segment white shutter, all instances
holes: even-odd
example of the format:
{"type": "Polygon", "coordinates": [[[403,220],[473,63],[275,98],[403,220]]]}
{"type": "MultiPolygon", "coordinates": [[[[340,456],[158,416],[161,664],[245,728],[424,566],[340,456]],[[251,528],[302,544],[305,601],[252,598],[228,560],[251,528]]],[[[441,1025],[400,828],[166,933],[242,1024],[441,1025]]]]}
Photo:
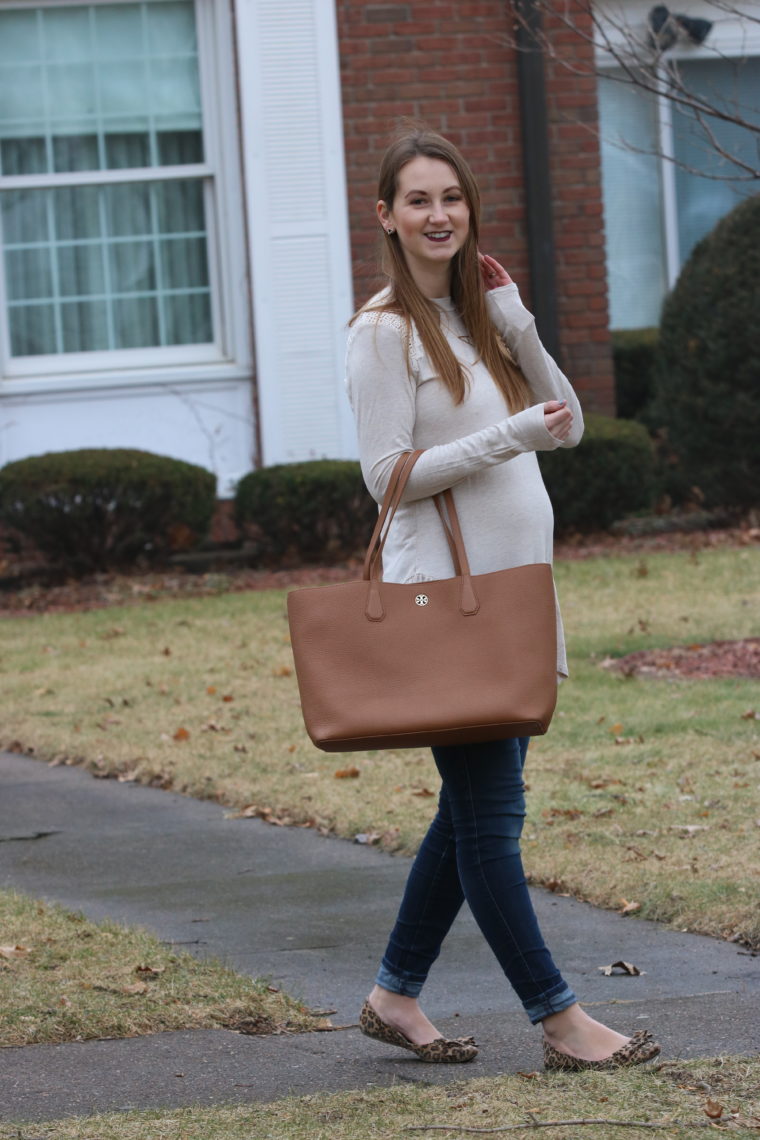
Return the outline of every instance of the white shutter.
{"type": "Polygon", "coordinates": [[[245,178],[253,288],[254,332],[263,463],[268,464],[323,457],[356,456],[354,429],[343,386],[346,323],[352,311],[351,278],[336,26],[333,0],[236,0],[245,178]]]}

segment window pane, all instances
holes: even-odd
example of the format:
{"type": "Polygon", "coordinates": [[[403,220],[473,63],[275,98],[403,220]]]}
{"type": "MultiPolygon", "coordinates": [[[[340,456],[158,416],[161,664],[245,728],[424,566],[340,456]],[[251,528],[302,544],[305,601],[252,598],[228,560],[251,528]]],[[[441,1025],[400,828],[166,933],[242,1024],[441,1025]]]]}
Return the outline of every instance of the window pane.
{"type": "MultiPolygon", "coordinates": [[[[713,228],[716,223],[745,197],[757,193],[757,182],[731,177],[743,174],[729,159],[720,155],[692,114],[676,107],[674,113],[674,151],[679,164],[676,174],[680,255],[682,263],[687,259],[695,244],[713,228]]],[[[756,124],[760,123],[760,58],[687,61],[679,65],[683,80],[688,89],[703,97],[707,103],[734,117],[741,117],[756,124]]],[[[728,154],[742,158],[757,170],[760,135],[737,124],[708,118],[707,122],[719,145],[728,154]]]]}
{"type": "Polygon", "coordinates": [[[629,84],[610,78],[599,81],[599,108],[607,270],[611,328],[652,327],[658,324],[662,300],[666,291],[666,275],[662,234],[662,204],[658,159],[653,155],[657,150],[656,105],[653,99],[629,84]]]}
{"type": "MultiPolygon", "coordinates": [[[[101,191],[101,199],[105,212],[107,232],[116,237],[152,232],[152,204],[156,196],[160,197],[165,184],[157,183],[152,185],[130,184],[118,185],[105,188],[101,191]]],[[[195,214],[196,224],[203,214],[195,214]]]]}
{"type": "Polygon", "coordinates": [[[14,353],[20,356],[56,353],[59,341],[56,335],[55,311],[52,305],[41,306],[10,306],[9,313],[10,336],[14,353]]]}
{"type": "Polygon", "coordinates": [[[122,242],[110,246],[110,275],[113,292],[118,293],[141,293],[156,290],[155,248],[152,242],[122,242]]]}
{"type": "Polygon", "coordinates": [[[109,346],[107,305],[103,302],[79,302],[62,304],[61,309],[63,352],[80,352],[98,350],[106,350],[109,346]]]}
{"type": "Polygon", "coordinates": [[[115,348],[133,348],[150,347],[160,340],[157,301],[153,298],[116,300],[113,309],[115,329],[115,348]]]}
{"type": "Polygon", "coordinates": [[[184,181],[59,188],[5,192],[0,198],[5,246],[5,261],[12,352],[15,356],[211,342],[213,338],[206,229],[202,182],[184,181]]]}
{"type": "MultiPolygon", "coordinates": [[[[105,137],[105,158],[106,166],[110,169],[123,169],[133,167],[151,166],[151,161],[149,149],[149,139],[146,134],[132,133],[112,133],[105,137]]],[[[163,163],[159,157],[160,164],[168,166],[172,163],[163,163]]]]}
{"type": "Polygon", "coordinates": [[[193,1],[189,0],[144,0],[134,3],[32,8],[28,11],[0,10],[0,161],[3,174],[142,167],[198,160],[202,154],[201,105],[193,1]]]}
{"type": "Polygon", "coordinates": [[[23,194],[24,199],[31,205],[36,204],[40,209],[46,201],[52,208],[52,222],[56,238],[61,241],[92,238],[100,236],[102,232],[101,219],[101,191],[96,187],[60,187],[47,195],[41,192],[23,194]]]}
{"type": "Polygon", "coordinates": [[[168,336],[172,344],[200,344],[207,343],[212,339],[211,314],[205,297],[201,293],[184,295],[166,296],[163,300],[163,312],[168,336]]]}
{"type": "Polygon", "coordinates": [[[58,251],[58,266],[61,296],[78,296],[96,294],[101,294],[105,291],[104,269],[100,245],[94,244],[81,245],[59,246],[58,251]]]}
{"type": "Polygon", "coordinates": [[[206,257],[206,245],[204,239],[190,239],[176,238],[161,243],[161,254],[162,279],[166,288],[174,290],[200,287],[204,287],[208,280],[208,269],[206,257]]]}
{"type": "Polygon", "coordinates": [[[34,248],[25,250],[9,250],[6,259],[9,301],[48,298],[53,290],[53,270],[50,254],[47,250],[34,248]]]}

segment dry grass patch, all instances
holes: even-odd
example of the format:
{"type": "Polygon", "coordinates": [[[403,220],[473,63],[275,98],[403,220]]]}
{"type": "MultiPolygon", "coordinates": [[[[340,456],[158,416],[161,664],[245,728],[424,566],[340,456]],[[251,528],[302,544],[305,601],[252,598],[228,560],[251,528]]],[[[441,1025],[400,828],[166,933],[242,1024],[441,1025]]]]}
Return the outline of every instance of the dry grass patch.
{"type": "MultiPolygon", "coordinates": [[[[760,596],[757,552],[745,549],[667,555],[599,558],[557,564],[557,577],[570,646],[572,680],[561,687],[558,713],[548,737],[533,742],[528,762],[529,812],[525,850],[532,879],[602,905],[629,909],[698,932],[738,938],[760,946],[760,895],[756,873],[760,855],[760,744],[757,738],[757,682],[740,679],[673,681],[620,677],[598,666],[603,659],[641,649],[757,635],[760,596]]],[[[290,652],[283,592],[275,590],[0,622],[0,679],[4,698],[2,744],[62,762],[84,763],[94,772],[218,800],[236,810],[374,842],[405,854],[414,851],[429,820],[438,780],[426,749],[338,756],[317,752],[304,734],[290,652]]]]}
{"type": "Polygon", "coordinates": [[[0,891],[0,1047],[71,1041],[103,1037],[128,1037],[168,1030],[200,1028],[228,1028],[250,1033],[266,1033],[309,1030],[325,1024],[309,1014],[305,1007],[259,981],[248,979],[212,960],[199,961],[186,953],[178,953],[145,931],[108,922],[94,923],[75,913],[8,891],[0,891]]]}
{"type": "Polygon", "coordinates": [[[420,1082],[389,1088],[295,1098],[264,1105],[115,1114],[22,1126],[0,1126],[0,1140],[46,1140],[183,1140],[362,1140],[370,1135],[378,1140],[400,1140],[405,1137],[467,1136],[467,1130],[498,1135],[500,1129],[521,1127],[505,1134],[519,1136],[534,1132],[536,1121],[601,1120],[600,1124],[540,1127],[536,1134],[549,1140],[577,1137],[583,1140],[641,1140],[645,1137],[699,1135],[711,1124],[738,1138],[756,1137],[760,1126],[760,1060],[748,1058],[725,1058],[663,1066],[659,1071],[630,1070],[612,1074],[530,1074],[467,1081],[435,1088],[420,1082]],[[636,1120],[650,1127],[630,1127],[636,1120]]]}

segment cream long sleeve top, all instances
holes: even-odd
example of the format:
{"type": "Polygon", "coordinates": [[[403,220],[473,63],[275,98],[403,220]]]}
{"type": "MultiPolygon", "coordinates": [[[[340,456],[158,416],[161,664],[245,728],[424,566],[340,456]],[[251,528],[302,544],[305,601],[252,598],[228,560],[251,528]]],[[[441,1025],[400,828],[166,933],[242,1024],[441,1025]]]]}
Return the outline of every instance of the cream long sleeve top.
{"type": "MultiPolygon", "coordinates": [[[[432,496],[451,486],[473,575],[534,563],[552,563],[554,514],[538,466],[536,451],[575,446],[583,434],[583,416],[572,386],[540,343],[533,316],[522,305],[516,285],[512,284],[487,292],[489,314],[521,368],[536,402],[526,409],[510,416],[503,395],[471,345],[461,318],[450,299],[436,299],[445,336],[470,379],[464,401],[457,406],[429,363],[416,330],[412,329],[407,365],[407,333],[404,319],[390,313],[363,311],[352,328],[347,347],[347,388],[356,420],[363,477],[372,496],[381,503],[395,460],[403,451],[425,449],[413,470],[389,534],[383,557],[385,581],[418,582],[454,576],[450,551],[432,496]],[[574,417],[570,437],[561,442],[545,427],[543,402],[566,399],[574,417]]],[[[557,606],[558,674],[568,675],[561,617],[557,606]]]]}

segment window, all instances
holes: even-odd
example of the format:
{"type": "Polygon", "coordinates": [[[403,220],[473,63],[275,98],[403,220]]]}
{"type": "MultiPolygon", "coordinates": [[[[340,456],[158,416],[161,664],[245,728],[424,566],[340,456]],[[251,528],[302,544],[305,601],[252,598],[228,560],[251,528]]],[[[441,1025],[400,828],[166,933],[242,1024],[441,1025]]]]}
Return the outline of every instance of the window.
{"type": "MultiPolygon", "coordinates": [[[[741,178],[741,172],[710,144],[690,113],[665,99],[658,99],[628,82],[617,82],[612,69],[599,81],[599,107],[610,319],[611,328],[634,328],[658,325],[662,302],[696,243],[744,197],[757,192],[757,182],[741,178]]],[[[704,96],[711,104],[740,109],[748,119],[757,121],[760,114],[760,58],[680,59],[678,67],[688,88],[704,96]]],[[[710,122],[717,144],[728,153],[757,163],[757,137],[734,122],[710,122]]]]}
{"type": "Polygon", "coordinates": [[[129,366],[148,367],[223,359],[224,332],[220,319],[222,249],[214,244],[214,214],[221,206],[220,172],[203,134],[206,110],[203,105],[203,69],[214,63],[201,57],[194,0],[144,0],[136,3],[44,4],[0,8],[0,219],[3,249],[2,271],[4,367],[6,377],[129,366]]]}

